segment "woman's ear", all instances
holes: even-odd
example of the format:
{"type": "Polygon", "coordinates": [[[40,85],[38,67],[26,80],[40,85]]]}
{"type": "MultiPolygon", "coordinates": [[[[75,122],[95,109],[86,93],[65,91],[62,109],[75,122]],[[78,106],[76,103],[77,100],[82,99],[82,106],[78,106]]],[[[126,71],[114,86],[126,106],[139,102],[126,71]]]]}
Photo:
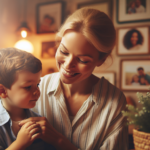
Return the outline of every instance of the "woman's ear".
{"type": "Polygon", "coordinates": [[[6,94],[5,88],[1,83],[0,85],[0,97],[5,98],[7,97],[7,92],[6,94]]]}

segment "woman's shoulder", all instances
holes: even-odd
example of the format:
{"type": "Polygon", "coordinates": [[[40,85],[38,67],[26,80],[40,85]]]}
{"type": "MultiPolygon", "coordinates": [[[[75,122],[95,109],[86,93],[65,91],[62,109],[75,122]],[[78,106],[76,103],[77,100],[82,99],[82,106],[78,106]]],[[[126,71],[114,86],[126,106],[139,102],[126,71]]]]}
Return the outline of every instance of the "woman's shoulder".
{"type": "Polygon", "coordinates": [[[106,79],[103,77],[101,79],[100,77],[98,84],[96,85],[94,90],[95,92],[96,97],[100,100],[103,99],[106,101],[115,101],[113,102],[118,101],[126,101],[126,99],[124,93],[117,87],[111,83],[106,79]]]}
{"type": "Polygon", "coordinates": [[[47,87],[54,84],[58,83],[60,78],[60,73],[59,72],[55,72],[57,73],[48,74],[42,77],[41,76],[40,87],[42,87],[43,90],[43,87],[47,87]]]}
{"type": "Polygon", "coordinates": [[[60,73],[59,72],[55,72],[55,73],[48,74],[42,77],[41,78],[41,82],[46,82],[52,80],[58,80],[60,75],[60,73]]]}

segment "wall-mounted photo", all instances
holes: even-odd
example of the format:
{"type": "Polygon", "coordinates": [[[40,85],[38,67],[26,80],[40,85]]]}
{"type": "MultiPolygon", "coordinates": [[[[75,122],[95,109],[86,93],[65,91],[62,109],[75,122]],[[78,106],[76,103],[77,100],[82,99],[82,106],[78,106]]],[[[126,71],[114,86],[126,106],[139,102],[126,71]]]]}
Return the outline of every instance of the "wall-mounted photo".
{"type": "Polygon", "coordinates": [[[51,41],[49,42],[42,42],[42,49],[41,54],[41,58],[48,59],[55,58],[55,56],[57,49],[55,42],[56,41],[51,41]]]}
{"type": "Polygon", "coordinates": [[[42,62],[42,76],[44,76],[48,74],[55,73],[53,72],[58,72],[58,70],[56,64],[56,60],[54,59],[43,59],[42,62]]]}
{"type": "Polygon", "coordinates": [[[120,88],[125,91],[149,91],[150,85],[150,59],[142,59],[138,58],[140,59],[125,59],[121,60],[120,73],[120,88]]]}
{"type": "Polygon", "coordinates": [[[143,55],[150,54],[149,45],[149,27],[130,27],[126,28],[121,28],[117,30],[117,36],[118,34],[117,41],[117,54],[120,55],[143,55]]]}
{"type": "Polygon", "coordinates": [[[63,20],[64,3],[62,2],[49,2],[45,3],[41,3],[37,5],[36,12],[37,29],[37,33],[56,33],[54,32],[58,31],[59,27],[60,27],[63,20]]]}
{"type": "Polygon", "coordinates": [[[104,0],[106,1],[93,2],[89,2],[79,3],[77,6],[77,8],[87,7],[90,8],[97,9],[105,13],[111,18],[112,16],[111,17],[112,11],[112,3],[111,2],[113,1],[109,0],[104,0]]]}
{"type": "Polygon", "coordinates": [[[150,0],[117,0],[117,22],[120,23],[125,23],[138,22],[149,21],[150,19],[150,0]]]}
{"type": "Polygon", "coordinates": [[[96,73],[94,72],[93,74],[98,77],[100,78],[103,77],[108,80],[111,84],[115,85],[115,73],[113,72],[104,72],[96,73]]]}

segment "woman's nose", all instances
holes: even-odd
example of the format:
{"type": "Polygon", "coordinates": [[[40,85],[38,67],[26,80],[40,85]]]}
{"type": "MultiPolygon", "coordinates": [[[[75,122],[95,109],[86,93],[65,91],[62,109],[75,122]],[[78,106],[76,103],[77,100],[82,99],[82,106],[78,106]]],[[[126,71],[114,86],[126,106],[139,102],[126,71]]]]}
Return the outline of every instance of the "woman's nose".
{"type": "Polygon", "coordinates": [[[71,56],[69,56],[65,59],[64,66],[64,67],[70,69],[68,68],[72,68],[76,66],[76,61],[74,57],[70,55],[71,56]]]}

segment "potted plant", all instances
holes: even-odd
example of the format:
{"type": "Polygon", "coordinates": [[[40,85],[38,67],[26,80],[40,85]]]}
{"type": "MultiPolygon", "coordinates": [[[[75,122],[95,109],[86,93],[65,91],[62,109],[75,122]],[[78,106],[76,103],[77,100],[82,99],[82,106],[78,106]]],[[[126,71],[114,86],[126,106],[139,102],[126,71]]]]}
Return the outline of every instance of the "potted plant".
{"type": "Polygon", "coordinates": [[[131,105],[127,105],[127,111],[122,111],[123,115],[126,116],[127,116],[128,125],[133,124],[134,124],[135,128],[134,130],[133,128],[133,133],[134,145],[136,150],[150,150],[150,94],[148,91],[147,94],[145,96],[141,93],[137,92],[137,97],[138,95],[139,103],[142,105],[137,105],[139,106],[135,107],[131,105]]]}

